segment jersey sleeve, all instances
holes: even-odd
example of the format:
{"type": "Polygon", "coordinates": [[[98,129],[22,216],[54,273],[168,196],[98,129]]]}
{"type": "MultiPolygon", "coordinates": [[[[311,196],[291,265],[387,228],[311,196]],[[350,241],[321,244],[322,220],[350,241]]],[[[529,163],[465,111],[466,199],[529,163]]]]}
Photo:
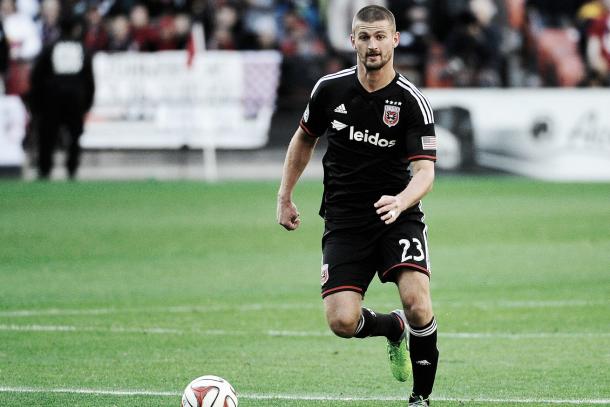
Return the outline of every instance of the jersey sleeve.
{"type": "Polygon", "coordinates": [[[432,108],[427,99],[415,88],[413,93],[409,95],[406,112],[407,116],[406,135],[406,153],[408,161],[425,160],[436,161],[437,142],[434,127],[434,118],[432,108]]]}
{"type": "Polygon", "coordinates": [[[300,121],[300,127],[309,135],[313,137],[320,137],[325,133],[327,126],[327,122],[323,105],[322,100],[323,87],[316,85],[313,90],[308,104],[300,121]]]}

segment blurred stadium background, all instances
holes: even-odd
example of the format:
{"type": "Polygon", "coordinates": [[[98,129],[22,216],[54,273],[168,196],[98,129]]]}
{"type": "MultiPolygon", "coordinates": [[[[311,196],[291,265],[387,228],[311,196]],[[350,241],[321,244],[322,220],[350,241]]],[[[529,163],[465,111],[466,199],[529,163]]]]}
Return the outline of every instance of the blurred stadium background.
{"type": "MultiPolygon", "coordinates": [[[[81,143],[85,150],[80,179],[145,178],[278,178],[283,151],[297,124],[312,86],[320,76],[354,64],[348,37],[352,14],[366,3],[386,4],[395,14],[402,39],[395,58],[398,69],[425,90],[434,107],[441,139],[439,168],[454,171],[476,171],[482,168],[520,173],[546,179],[609,179],[610,122],[607,115],[610,56],[609,0],[381,0],[375,1],[319,0],[186,0],[118,1],[2,0],[0,12],[4,31],[0,38],[0,73],[5,93],[0,99],[0,173],[30,179],[35,177],[33,141],[36,135],[27,112],[29,70],[41,48],[57,39],[59,19],[66,12],[82,17],[84,42],[94,57],[97,92],[81,143]]],[[[319,177],[319,166],[313,166],[305,175],[319,177]]],[[[53,176],[63,178],[61,164],[53,176]]]]}

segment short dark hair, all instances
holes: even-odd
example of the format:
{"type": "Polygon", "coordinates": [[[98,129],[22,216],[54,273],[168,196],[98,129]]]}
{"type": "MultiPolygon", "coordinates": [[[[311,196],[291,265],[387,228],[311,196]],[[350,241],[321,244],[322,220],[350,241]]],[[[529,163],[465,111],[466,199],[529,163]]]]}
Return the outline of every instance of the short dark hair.
{"type": "Polygon", "coordinates": [[[392,12],[386,8],[381,6],[375,5],[371,5],[363,8],[358,11],[355,16],[353,22],[352,31],[355,27],[355,21],[361,21],[369,23],[377,21],[384,20],[388,21],[391,25],[394,31],[396,31],[396,25],[395,18],[392,12]]]}

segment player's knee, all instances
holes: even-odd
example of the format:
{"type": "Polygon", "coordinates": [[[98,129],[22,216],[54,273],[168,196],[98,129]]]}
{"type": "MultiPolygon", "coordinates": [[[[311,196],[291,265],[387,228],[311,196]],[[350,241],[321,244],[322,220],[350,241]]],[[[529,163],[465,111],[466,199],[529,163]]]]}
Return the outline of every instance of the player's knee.
{"type": "Polygon", "coordinates": [[[338,316],[328,320],[329,327],[334,334],[340,337],[345,338],[349,338],[353,337],[357,328],[358,318],[355,319],[345,315],[341,316],[338,316]]]}
{"type": "Polygon", "coordinates": [[[431,304],[428,298],[414,293],[402,297],[404,308],[406,312],[406,316],[410,324],[413,324],[419,326],[428,322],[431,318],[433,314],[431,304]]]}
{"type": "Polygon", "coordinates": [[[415,310],[420,307],[421,307],[421,300],[420,295],[417,294],[419,293],[409,293],[407,294],[403,294],[401,299],[403,304],[404,309],[408,312],[415,310]]]}

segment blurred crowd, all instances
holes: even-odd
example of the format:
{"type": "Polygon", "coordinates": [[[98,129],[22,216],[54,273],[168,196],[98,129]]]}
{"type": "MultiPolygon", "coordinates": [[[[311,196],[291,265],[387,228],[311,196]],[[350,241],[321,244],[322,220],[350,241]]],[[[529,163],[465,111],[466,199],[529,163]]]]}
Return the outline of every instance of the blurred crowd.
{"type": "Polygon", "coordinates": [[[355,64],[349,40],[352,17],[358,9],[368,4],[384,5],[394,12],[401,35],[396,57],[397,68],[419,85],[433,87],[595,86],[610,86],[610,0],[258,0],[0,0],[0,71],[7,93],[21,94],[27,90],[28,67],[43,48],[59,37],[59,22],[64,15],[78,16],[82,22],[82,36],[85,46],[91,53],[127,51],[148,52],[189,48],[193,26],[202,27],[205,48],[215,50],[249,50],[278,49],[284,56],[282,91],[286,94],[305,92],[318,76],[355,64]]]}

